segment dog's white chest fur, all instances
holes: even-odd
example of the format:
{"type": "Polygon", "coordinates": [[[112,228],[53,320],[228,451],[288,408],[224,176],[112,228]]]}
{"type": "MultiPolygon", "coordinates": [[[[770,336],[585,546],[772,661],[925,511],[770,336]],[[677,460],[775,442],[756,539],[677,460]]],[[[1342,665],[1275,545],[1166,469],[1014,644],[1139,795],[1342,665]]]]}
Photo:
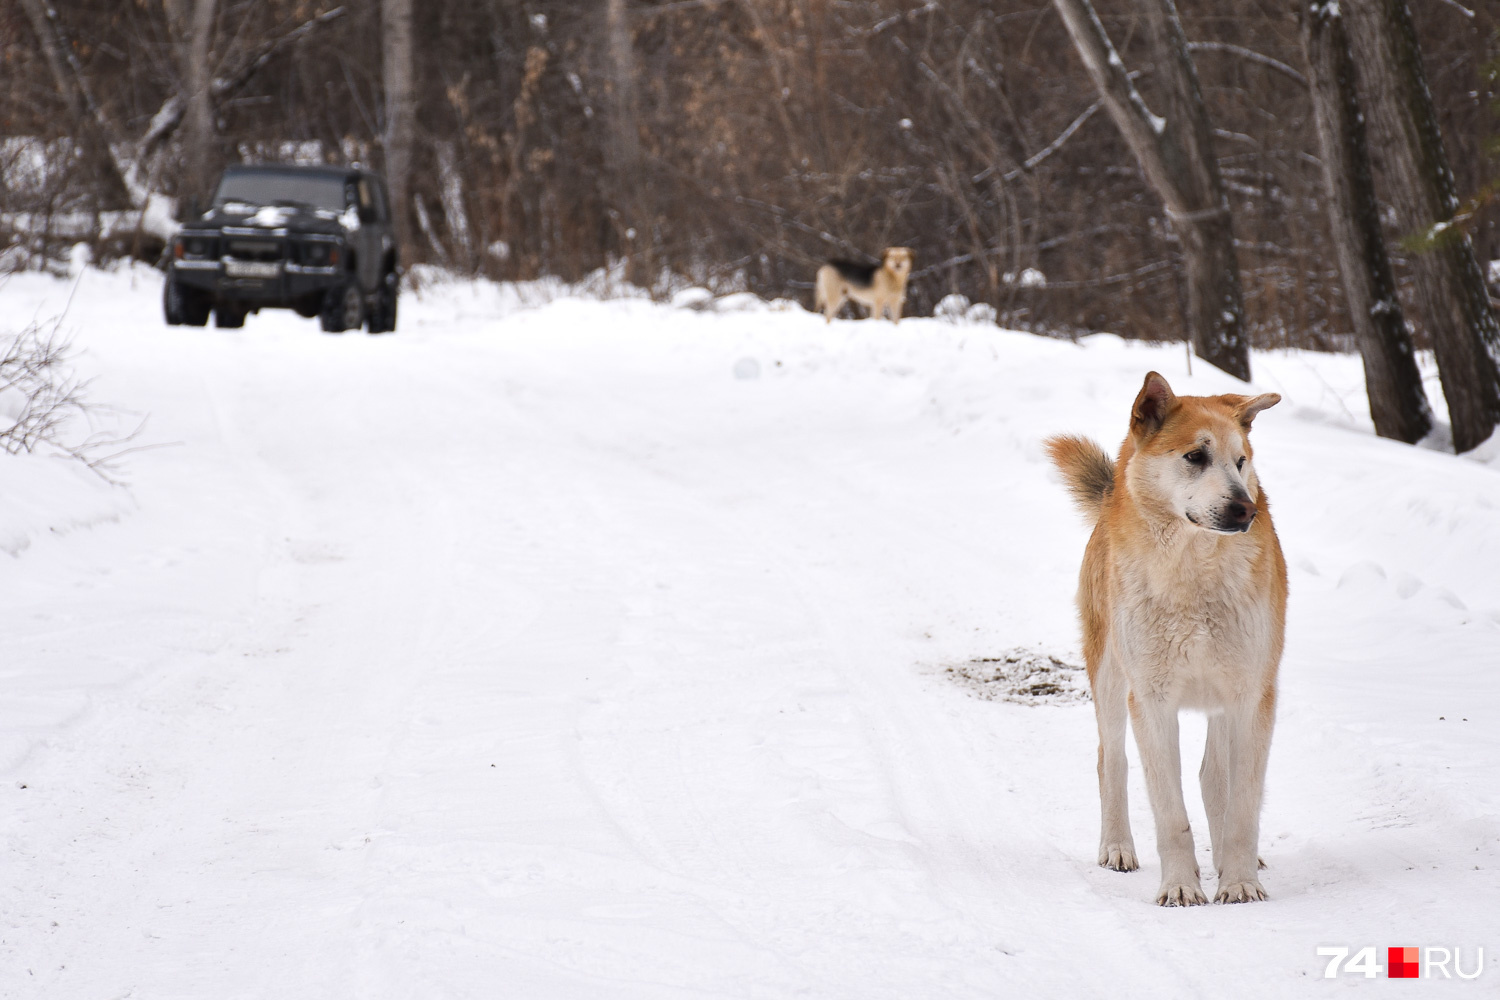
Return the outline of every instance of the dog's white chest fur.
{"type": "Polygon", "coordinates": [[[1273,641],[1274,615],[1265,591],[1254,583],[1249,558],[1238,538],[1223,540],[1200,536],[1177,552],[1163,553],[1166,558],[1122,565],[1110,637],[1134,692],[1153,694],[1170,705],[1214,711],[1261,689],[1273,641]]]}

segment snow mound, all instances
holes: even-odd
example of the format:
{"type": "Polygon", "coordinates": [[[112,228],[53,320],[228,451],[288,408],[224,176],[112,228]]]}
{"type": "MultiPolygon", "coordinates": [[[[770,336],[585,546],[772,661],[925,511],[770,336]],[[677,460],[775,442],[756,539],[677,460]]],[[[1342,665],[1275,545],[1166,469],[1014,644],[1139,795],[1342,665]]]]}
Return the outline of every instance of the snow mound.
{"type": "Polygon", "coordinates": [[[122,487],[112,486],[79,462],[61,457],[26,454],[13,455],[0,453],[0,472],[5,486],[0,491],[0,551],[13,557],[21,555],[39,537],[65,534],[78,529],[117,520],[131,508],[129,493],[122,487]]]}

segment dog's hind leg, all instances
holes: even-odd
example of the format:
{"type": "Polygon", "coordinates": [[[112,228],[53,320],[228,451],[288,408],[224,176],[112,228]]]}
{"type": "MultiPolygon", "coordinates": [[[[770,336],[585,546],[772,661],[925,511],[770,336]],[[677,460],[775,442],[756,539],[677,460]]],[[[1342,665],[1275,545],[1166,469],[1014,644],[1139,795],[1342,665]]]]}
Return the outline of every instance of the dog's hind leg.
{"type": "Polygon", "coordinates": [[[1117,871],[1134,871],[1139,866],[1129,822],[1127,792],[1128,763],[1125,749],[1127,709],[1126,681],[1120,670],[1105,657],[1094,677],[1092,685],[1099,736],[1098,769],[1102,818],[1098,864],[1117,871]]]}
{"type": "Polygon", "coordinates": [[[1227,741],[1227,800],[1224,810],[1224,827],[1221,839],[1222,855],[1216,852],[1216,865],[1220,871],[1216,902],[1246,902],[1266,899],[1266,893],[1258,878],[1258,834],[1265,775],[1274,720],[1275,691],[1268,687],[1258,701],[1247,705],[1231,705],[1226,715],[1226,726],[1231,727],[1227,741]]]}
{"type": "Polygon", "coordinates": [[[1225,714],[1212,714],[1208,719],[1206,747],[1199,775],[1201,792],[1206,812],[1215,868],[1222,875],[1224,858],[1223,849],[1223,835],[1228,798],[1228,780],[1229,730],[1225,714]]]}
{"type": "Polygon", "coordinates": [[[1194,851],[1193,838],[1183,799],[1177,706],[1153,695],[1142,696],[1133,691],[1129,698],[1130,715],[1140,754],[1155,822],[1158,850],[1162,867],[1162,879],[1156,902],[1163,906],[1194,905],[1208,902],[1202,891],[1194,851]]]}
{"type": "MultiPolygon", "coordinates": [[[[1229,728],[1223,713],[1209,716],[1205,754],[1200,769],[1200,785],[1208,821],[1215,869],[1221,877],[1224,866],[1223,837],[1229,798],[1228,755],[1229,728]]],[[[1266,868],[1264,862],[1258,860],[1258,868],[1266,868]]]]}
{"type": "Polygon", "coordinates": [[[824,313],[826,323],[830,324],[844,301],[840,280],[835,269],[825,264],[817,273],[815,283],[815,310],[824,313]]]}
{"type": "Polygon", "coordinates": [[[815,292],[815,310],[822,313],[825,318],[825,322],[830,324],[836,313],[838,306],[830,301],[831,297],[825,286],[825,281],[820,273],[815,292]]]}

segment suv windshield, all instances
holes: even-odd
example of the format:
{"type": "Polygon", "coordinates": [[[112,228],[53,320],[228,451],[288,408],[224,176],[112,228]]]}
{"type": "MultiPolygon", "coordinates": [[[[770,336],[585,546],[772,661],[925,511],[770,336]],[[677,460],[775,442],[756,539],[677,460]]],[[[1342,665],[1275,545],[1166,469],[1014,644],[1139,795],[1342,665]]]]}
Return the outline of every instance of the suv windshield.
{"type": "Polygon", "coordinates": [[[345,207],[345,182],[344,177],[296,172],[257,171],[229,173],[223,177],[214,199],[214,206],[219,207],[233,201],[257,205],[270,205],[279,202],[294,202],[309,205],[314,208],[342,212],[345,207]]]}

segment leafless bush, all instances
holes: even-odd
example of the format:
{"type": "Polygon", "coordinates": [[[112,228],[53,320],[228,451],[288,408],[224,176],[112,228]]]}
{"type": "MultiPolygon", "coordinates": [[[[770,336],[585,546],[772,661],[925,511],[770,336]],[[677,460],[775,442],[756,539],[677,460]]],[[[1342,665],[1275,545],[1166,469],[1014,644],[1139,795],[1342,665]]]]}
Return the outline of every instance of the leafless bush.
{"type": "Polygon", "coordinates": [[[69,344],[60,336],[58,321],[45,325],[32,324],[20,332],[0,339],[0,447],[9,454],[36,453],[57,455],[79,461],[111,484],[120,484],[118,460],[141,428],[122,433],[118,429],[120,413],[87,400],[88,381],[77,378],[69,362],[69,344]]]}

